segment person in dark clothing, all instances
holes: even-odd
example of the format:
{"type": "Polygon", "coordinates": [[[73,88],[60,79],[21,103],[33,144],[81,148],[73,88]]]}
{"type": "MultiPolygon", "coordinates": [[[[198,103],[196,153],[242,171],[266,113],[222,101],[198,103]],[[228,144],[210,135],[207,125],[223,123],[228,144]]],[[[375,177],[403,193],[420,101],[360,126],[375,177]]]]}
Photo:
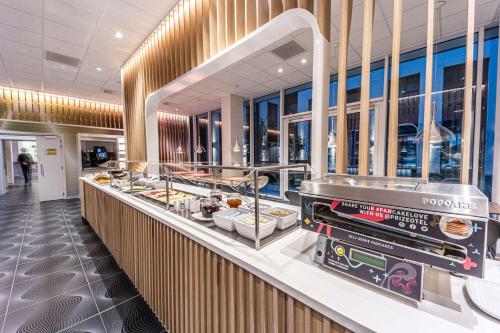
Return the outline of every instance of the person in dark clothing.
{"type": "Polygon", "coordinates": [[[26,149],[22,148],[17,160],[22,170],[23,175],[25,180],[25,184],[27,184],[31,183],[31,172],[32,158],[30,154],[26,153],[26,149]]]}

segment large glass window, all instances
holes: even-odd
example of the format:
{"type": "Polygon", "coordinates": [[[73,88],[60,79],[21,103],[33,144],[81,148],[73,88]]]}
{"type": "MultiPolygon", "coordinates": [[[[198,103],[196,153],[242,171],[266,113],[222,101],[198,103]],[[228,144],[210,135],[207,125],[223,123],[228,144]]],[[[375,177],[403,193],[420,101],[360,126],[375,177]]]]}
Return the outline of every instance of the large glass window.
{"type": "MultiPolygon", "coordinates": [[[[360,112],[349,112],[347,116],[347,174],[358,174],[359,164],[359,130],[360,112]]],[[[328,133],[329,133],[328,148],[328,172],[336,172],[336,146],[337,124],[337,116],[329,116],[328,133]]],[[[373,174],[373,153],[375,129],[374,130],[375,118],[375,111],[371,109],[369,114],[370,146],[370,151],[369,155],[370,161],[370,174],[373,174]]]]}
{"type": "Polygon", "coordinates": [[[242,149],[243,153],[243,161],[244,165],[246,165],[250,163],[250,106],[248,101],[243,102],[243,145],[242,149]]]}
{"type": "Polygon", "coordinates": [[[211,111],[211,115],[212,147],[212,160],[213,164],[217,164],[218,165],[222,164],[222,139],[221,124],[222,126],[221,117],[221,110],[211,111]]]}
{"type": "Polygon", "coordinates": [[[254,138],[255,142],[254,153],[254,162],[261,165],[268,164],[279,163],[280,159],[280,101],[279,94],[273,95],[255,101],[254,118],[254,138]]]}
{"type": "MultiPolygon", "coordinates": [[[[436,45],[433,63],[431,138],[429,177],[431,181],[459,182],[461,169],[461,152],[464,92],[465,56],[465,38],[459,38],[436,45]]],[[[402,61],[400,65],[399,115],[398,160],[397,176],[417,177],[421,176],[425,82],[425,49],[420,49],[401,55],[402,61]]],[[[496,80],[491,80],[496,77],[497,65],[498,39],[490,30],[485,32],[483,68],[482,97],[481,120],[478,183],[481,190],[490,196],[491,190],[491,178],[493,163],[494,112],[495,98],[496,80]]],[[[473,98],[475,99],[477,60],[477,44],[475,45],[473,82],[474,86],[473,98]]],[[[475,100],[472,105],[474,112],[475,100]]],[[[470,162],[470,172],[473,167],[470,162]]]]}
{"type": "MultiPolygon", "coordinates": [[[[280,98],[278,93],[254,100],[254,164],[258,166],[280,163],[280,98]]],[[[268,180],[267,185],[261,189],[261,193],[276,196],[280,196],[280,175],[278,171],[275,173],[268,173],[264,175],[268,180]]]]}
{"type": "MultiPolygon", "coordinates": [[[[302,120],[288,123],[288,163],[290,164],[303,163],[310,164],[311,160],[311,120],[302,120]]],[[[291,190],[298,191],[301,183],[304,179],[304,172],[293,170],[288,170],[288,189],[291,190]]]]}
{"type": "MultiPolygon", "coordinates": [[[[379,61],[371,64],[370,81],[370,99],[383,97],[384,89],[384,61],[379,61]]],[[[348,71],[347,76],[348,74],[346,85],[346,97],[347,103],[360,102],[361,80],[361,68],[356,68],[348,71]]],[[[338,90],[337,75],[332,75],[330,79],[329,92],[329,106],[332,107],[337,106],[337,96],[338,90]]]]}
{"type": "Polygon", "coordinates": [[[284,112],[285,115],[288,115],[310,111],[311,111],[312,101],[312,91],[311,84],[306,84],[300,86],[288,89],[285,91],[284,112]]]}
{"type": "Polygon", "coordinates": [[[198,140],[195,147],[195,152],[198,162],[208,162],[208,151],[209,147],[208,126],[208,113],[204,113],[196,116],[196,124],[198,140]]]}

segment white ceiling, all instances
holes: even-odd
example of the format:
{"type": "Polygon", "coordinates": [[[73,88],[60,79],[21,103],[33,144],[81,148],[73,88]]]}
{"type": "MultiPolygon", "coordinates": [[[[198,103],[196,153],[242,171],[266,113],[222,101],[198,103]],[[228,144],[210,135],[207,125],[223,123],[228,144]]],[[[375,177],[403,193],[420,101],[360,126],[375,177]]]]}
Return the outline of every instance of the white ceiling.
{"type": "Polygon", "coordinates": [[[205,112],[220,108],[220,97],[229,93],[248,99],[266,95],[277,91],[281,88],[291,87],[312,81],[312,33],[310,29],[305,29],[296,32],[289,36],[269,46],[250,55],[246,58],[217,74],[188,87],[169,97],[165,104],[161,105],[160,111],[174,114],[191,115],[205,112]],[[293,57],[284,60],[270,51],[290,41],[294,40],[306,50],[293,57]],[[301,62],[305,58],[305,63],[301,62]]]}
{"type": "MultiPolygon", "coordinates": [[[[120,67],[175,4],[178,0],[0,0],[0,85],[5,85],[69,95],[121,104],[120,89],[120,67]],[[83,60],[78,68],[58,64],[44,59],[43,50],[53,51],[83,60]],[[116,30],[124,33],[123,39],[114,38],[116,30]],[[114,94],[103,94],[104,89],[110,89],[114,94]],[[100,66],[102,71],[95,71],[100,66]]],[[[215,86],[211,87],[213,94],[228,88],[227,84],[241,81],[238,88],[233,89],[235,93],[248,96],[260,95],[282,81],[288,86],[294,82],[305,80],[295,68],[286,68],[282,76],[274,76],[272,55],[262,50],[262,58],[246,64],[247,70],[241,69],[225,74],[215,86]],[[249,75],[248,66],[256,67],[262,75],[249,75]],[[288,73],[292,69],[296,74],[288,73]],[[230,79],[231,74],[237,75],[230,79]]],[[[427,0],[405,0],[402,24],[402,51],[407,51],[425,45],[427,0]]],[[[445,5],[436,11],[436,40],[443,40],[464,34],[466,26],[466,0],[447,0],[445,5]]],[[[378,60],[390,53],[391,45],[393,0],[375,0],[374,33],[372,48],[372,60],[378,60]]],[[[354,0],[350,38],[349,67],[359,66],[361,56],[363,0],[354,0]]],[[[497,25],[500,9],[500,0],[476,0],[475,26],[497,25]]],[[[336,72],[339,11],[339,0],[332,0],[332,31],[331,72],[336,72]]],[[[312,39],[296,37],[307,49],[311,49],[312,39]]]]}
{"type": "Polygon", "coordinates": [[[68,95],[108,102],[121,104],[120,67],[166,15],[175,4],[177,0],[0,0],[0,85],[4,85],[68,95]],[[44,49],[80,59],[78,68],[44,60],[44,49]],[[123,32],[123,38],[119,39],[114,36],[117,31],[123,32]],[[110,94],[103,93],[104,89],[109,89],[114,93],[110,94]],[[103,71],[96,71],[97,66],[103,71]]]}

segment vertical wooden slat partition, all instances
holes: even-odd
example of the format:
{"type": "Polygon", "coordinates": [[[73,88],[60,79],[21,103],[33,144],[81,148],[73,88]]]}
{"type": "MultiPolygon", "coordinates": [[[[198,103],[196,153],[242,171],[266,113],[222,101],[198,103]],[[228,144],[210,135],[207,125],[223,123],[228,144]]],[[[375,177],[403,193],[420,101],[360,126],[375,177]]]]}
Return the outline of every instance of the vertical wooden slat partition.
{"type": "Polygon", "coordinates": [[[158,113],[158,134],[160,147],[160,162],[188,161],[189,157],[189,118],[184,116],[162,113],[158,113]],[[176,150],[180,144],[183,153],[176,152],[176,150]]]}
{"type": "Polygon", "coordinates": [[[87,126],[100,127],[122,129],[122,107],[119,105],[85,100],[66,96],[56,95],[35,91],[0,86],[0,119],[13,120],[43,122],[87,126]]]}
{"type": "Polygon", "coordinates": [[[119,265],[127,274],[146,301],[171,333],[200,332],[222,333],[226,332],[251,333],[279,332],[288,333],[332,333],[349,332],[348,330],[288,295],[284,292],[169,227],[96,188],[82,181],[82,187],[84,216],[108,248],[119,265]]]}
{"type": "MultiPolygon", "coordinates": [[[[146,159],[146,144],[144,111],[145,99],[149,94],[205,61],[281,13],[285,10],[296,8],[303,8],[313,13],[314,0],[181,0],[164,20],[122,68],[124,103],[124,112],[126,119],[127,145],[129,159],[140,160],[146,159]]],[[[322,12],[324,27],[322,31],[328,36],[330,17],[329,13],[322,12]]]]}
{"type": "Polygon", "coordinates": [[[347,170],[347,130],[346,93],[347,71],[348,47],[352,13],[352,0],[341,0],[340,25],[339,49],[338,64],[338,72],[337,123],[337,131],[336,135],[337,139],[336,162],[336,173],[344,174],[347,170]]]}
{"type": "Polygon", "coordinates": [[[397,174],[398,144],[398,135],[399,127],[398,120],[399,88],[399,69],[401,32],[403,0],[394,0],[393,14],[393,28],[392,51],[391,79],[390,94],[390,108],[389,115],[388,140],[387,175],[394,178],[397,174]]]}

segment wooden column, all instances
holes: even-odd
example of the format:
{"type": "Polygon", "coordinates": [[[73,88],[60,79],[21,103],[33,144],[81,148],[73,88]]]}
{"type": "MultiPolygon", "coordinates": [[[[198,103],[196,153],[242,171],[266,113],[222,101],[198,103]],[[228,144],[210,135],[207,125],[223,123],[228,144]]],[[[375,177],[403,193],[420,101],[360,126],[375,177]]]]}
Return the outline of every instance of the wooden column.
{"type": "Polygon", "coordinates": [[[424,110],[423,146],[422,151],[422,178],[428,178],[429,172],[430,148],[430,128],[432,108],[432,97],[433,65],[434,23],[434,0],[428,0],[427,23],[427,33],[426,56],[426,76],[425,87],[424,110]]]}
{"type": "Polygon", "coordinates": [[[322,33],[326,40],[330,42],[331,19],[331,0],[318,0],[317,4],[318,8],[317,19],[321,34],[322,33]]]}
{"type": "Polygon", "coordinates": [[[374,11],[374,0],[364,0],[363,30],[362,62],[361,85],[360,110],[359,143],[359,175],[364,176],[369,175],[370,158],[369,157],[370,142],[369,123],[370,119],[369,115],[370,109],[370,67],[371,49],[373,25],[374,11]]]}
{"type": "Polygon", "coordinates": [[[393,17],[393,28],[392,51],[391,81],[390,94],[390,110],[389,117],[388,140],[388,156],[387,175],[391,177],[395,177],[397,172],[398,144],[398,113],[399,91],[399,73],[400,51],[401,28],[402,8],[402,0],[394,0],[393,17]]]}
{"type": "Polygon", "coordinates": [[[347,167],[347,125],[346,102],[346,90],[347,68],[348,45],[352,13],[352,0],[341,0],[340,25],[339,47],[338,80],[337,114],[336,152],[336,173],[345,174],[347,167]]]}
{"type": "Polygon", "coordinates": [[[472,114],[472,102],[473,62],[474,30],[475,0],[468,0],[467,7],[467,24],[466,47],[465,78],[464,105],[462,136],[461,178],[461,184],[469,184],[469,168],[470,162],[471,140],[472,114]]]}
{"type": "Polygon", "coordinates": [[[270,9],[270,17],[271,19],[277,16],[283,12],[283,4],[281,0],[271,0],[269,1],[270,9]]]}

